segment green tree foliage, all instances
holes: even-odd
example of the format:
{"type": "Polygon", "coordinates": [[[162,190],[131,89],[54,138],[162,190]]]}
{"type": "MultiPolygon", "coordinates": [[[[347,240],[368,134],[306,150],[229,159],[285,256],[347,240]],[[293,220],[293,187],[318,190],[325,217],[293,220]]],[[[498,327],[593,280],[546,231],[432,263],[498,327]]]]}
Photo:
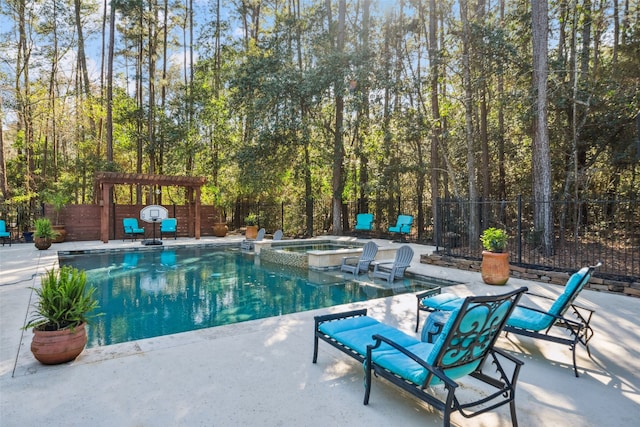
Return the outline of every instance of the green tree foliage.
{"type": "MultiPolygon", "coordinates": [[[[470,190],[487,199],[533,196],[533,120],[531,2],[519,1],[428,2],[415,0],[346,2],[343,48],[337,49],[339,0],[290,1],[110,2],[115,7],[113,96],[107,100],[105,85],[109,33],[95,2],[82,2],[79,10],[85,48],[79,47],[74,2],[55,0],[33,3],[14,0],[1,3],[2,97],[4,202],[34,207],[59,183],[73,195],[72,203],[93,202],[93,174],[98,170],[207,176],[210,186],[202,198],[230,205],[235,199],[286,202],[297,205],[312,199],[330,200],[337,188],[341,202],[357,202],[357,210],[373,210],[380,225],[393,221],[400,211],[429,205],[437,197],[468,197],[470,190]],[[83,54],[88,62],[88,88],[81,63],[83,54]],[[106,124],[107,106],[113,108],[113,125],[106,124]],[[113,161],[108,154],[108,132],[112,132],[113,161]],[[466,4],[466,23],[461,19],[460,6],[466,4]]],[[[640,1],[612,2],[549,0],[548,119],[552,197],[572,198],[595,194],[627,198],[638,196],[640,168],[635,152],[640,91],[640,1]]],[[[125,188],[115,188],[119,203],[135,202],[140,196],[125,188]]],[[[429,225],[429,213],[423,212],[418,219],[419,230],[429,225]]],[[[162,192],[175,201],[183,200],[177,192],[162,192]]]]}

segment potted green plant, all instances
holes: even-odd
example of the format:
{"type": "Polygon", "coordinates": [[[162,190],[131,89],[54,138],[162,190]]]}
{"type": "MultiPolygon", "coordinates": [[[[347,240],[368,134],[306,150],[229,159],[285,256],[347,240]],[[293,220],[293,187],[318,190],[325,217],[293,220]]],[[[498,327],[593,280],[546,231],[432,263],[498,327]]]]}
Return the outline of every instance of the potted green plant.
{"type": "Polygon", "coordinates": [[[94,297],[95,287],[87,286],[86,273],[71,266],[64,266],[58,270],[50,269],[41,277],[41,286],[37,288],[32,288],[38,298],[35,304],[34,318],[27,323],[23,329],[33,329],[34,334],[31,346],[31,350],[37,360],[44,364],[55,364],[64,363],[75,359],[83,350],[87,341],[86,324],[94,316],[93,312],[99,307],[94,297]]]}
{"type": "Polygon", "coordinates": [[[35,221],[35,229],[34,236],[35,246],[40,250],[44,250],[48,249],[51,245],[53,240],[57,237],[57,232],[53,230],[52,224],[49,219],[45,218],[40,218],[35,221]]]}
{"type": "Polygon", "coordinates": [[[57,232],[57,236],[53,241],[53,243],[59,243],[64,242],[66,236],[66,232],[65,225],[60,222],[60,214],[62,210],[71,200],[71,196],[64,192],[62,189],[58,191],[52,192],[47,193],[45,200],[52,205],[55,212],[55,221],[53,225],[54,230],[57,232]]]}
{"type": "Polygon", "coordinates": [[[485,229],[480,238],[480,239],[485,250],[482,253],[481,273],[484,282],[493,285],[502,285],[506,284],[509,278],[510,271],[509,260],[509,254],[505,252],[508,236],[505,230],[492,227],[485,229]]]}
{"type": "Polygon", "coordinates": [[[258,219],[257,215],[252,213],[248,215],[245,219],[245,223],[246,227],[245,236],[248,239],[254,239],[257,237],[258,229],[257,222],[258,224],[258,219]]]}

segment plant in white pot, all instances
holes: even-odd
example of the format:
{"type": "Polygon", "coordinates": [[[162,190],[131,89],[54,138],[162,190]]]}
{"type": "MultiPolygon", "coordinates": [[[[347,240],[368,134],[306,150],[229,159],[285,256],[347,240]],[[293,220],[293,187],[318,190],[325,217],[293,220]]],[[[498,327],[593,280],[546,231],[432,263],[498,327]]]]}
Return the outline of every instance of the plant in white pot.
{"type": "Polygon", "coordinates": [[[86,325],[89,320],[98,315],[94,312],[98,308],[98,304],[94,297],[95,287],[87,285],[85,272],[70,266],[63,266],[59,270],[49,269],[41,278],[41,286],[32,288],[38,298],[34,306],[34,317],[25,325],[23,329],[33,329],[34,334],[31,346],[31,350],[37,360],[44,364],[57,364],[74,360],[83,350],[87,341],[86,325]]]}
{"type": "Polygon", "coordinates": [[[505,230],[492,227],[485,230],[480,238],[484,248],[481,267],[482,278],[485,283],[493,285],[503,285],[507,283],[510,273],[509,258],[509,254],[505,252],[508,236],[505,230]]]}

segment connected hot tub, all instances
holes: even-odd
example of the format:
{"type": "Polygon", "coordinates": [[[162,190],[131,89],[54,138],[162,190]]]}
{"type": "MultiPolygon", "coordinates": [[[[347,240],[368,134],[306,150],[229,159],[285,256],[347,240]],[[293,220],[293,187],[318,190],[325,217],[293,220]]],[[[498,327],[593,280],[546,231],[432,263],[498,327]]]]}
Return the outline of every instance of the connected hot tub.
{"type": "MultiPolygon", "coordinates": [[[[343,258],[349,256],[359,256],[362,252],[363,243],[359,242],[349,242],[333,240],[305,240],[303,241],[287,241],[271,242],[267,245],[260,245],[259,250],[256,246],[256,253],[259,253],[261,262],[269,262],[314,270],[325,270],[336,269],[340,267],[343,258]]],[[[378,253],[375,259],[389,259],[395,256],[396,248],[386,247],[379,247],[378,253]]]]}

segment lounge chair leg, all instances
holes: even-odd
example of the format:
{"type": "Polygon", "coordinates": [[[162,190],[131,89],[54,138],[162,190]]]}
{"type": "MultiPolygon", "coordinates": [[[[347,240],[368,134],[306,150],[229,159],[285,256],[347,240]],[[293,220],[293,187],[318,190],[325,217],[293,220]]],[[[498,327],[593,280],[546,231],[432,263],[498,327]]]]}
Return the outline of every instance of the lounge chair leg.
{"type": "Polygon", "coordinates": [[[365,360],[365,392],[363,404],[368,405],[369,400],[370,396],[371,384],[371,370],[365,360]]]}
{"type": "Polygon", "coordinates": [[[515,400],[511,400],[510,405],[510,410],[512,422],[512,426],[515,427],[519,426],[518,425],[516,413],[516,409],[515,400]]]}
{"type": "Polygon", "coordinates": [[[576,345],[574,342],[572,351],[573,355],[573,366],[576,378],[577,377],[579,377],[579,375],[576,362],[576,345]]]}
{"type": "MultiPolygon", "coordinates": [[[[312,363],[314,363],[314,365],[317,361],[318,351],[318,338],[316,334],[314,337],[314,350],[312,363]]],[[[316,328],[317,330],[317,326],[316,324],[316,328]]]]}

